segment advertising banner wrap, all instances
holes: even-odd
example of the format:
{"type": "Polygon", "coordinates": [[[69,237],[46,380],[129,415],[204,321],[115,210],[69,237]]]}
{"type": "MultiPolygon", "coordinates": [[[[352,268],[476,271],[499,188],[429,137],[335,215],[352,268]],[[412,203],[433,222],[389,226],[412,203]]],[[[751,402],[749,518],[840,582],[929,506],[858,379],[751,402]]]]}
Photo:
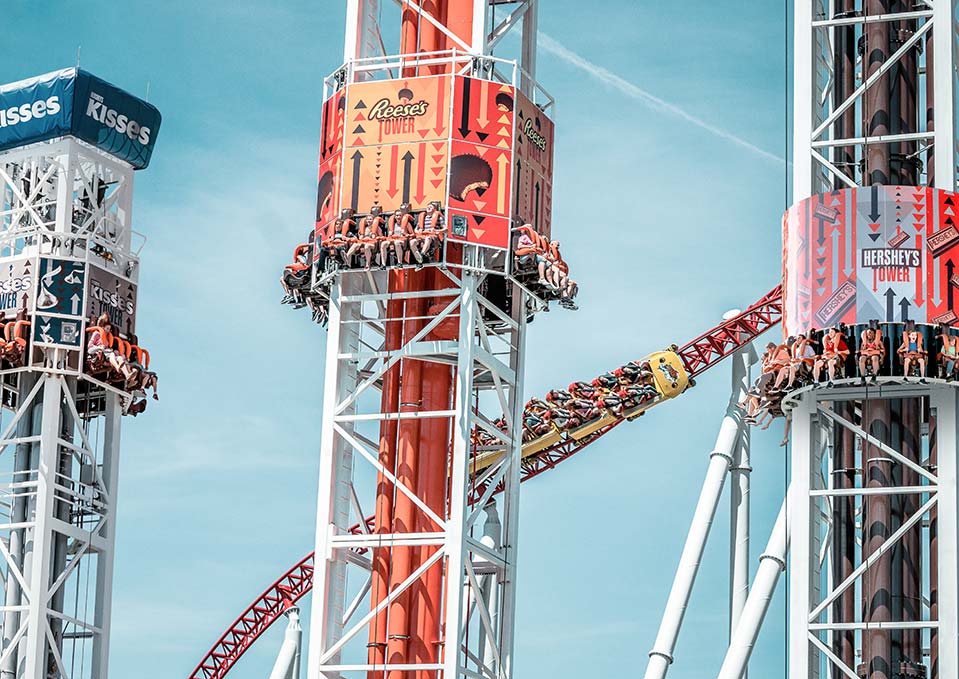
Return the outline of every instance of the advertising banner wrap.
{"type": "Polygon", "coordinates": [[[80,69],[72,68],[5,85],[0,86],[0,151],[65,136],[74,136],[139,169],[147,167],[150,162],[161,120],[160,112],[152,105],[80,69]]]}
{"type": "Polygon", "coordinates": [[[902,323],[911,320],[921,323],[958,325],[959,281],[955,268],[959,260],[959,226],[956,222],[959,195],[929,187],[879,186],[842,190],[814,196],[791,207],[784,216],[784,330],[789,336],[840,324],[865,324],[871,321],[902,323]]]}

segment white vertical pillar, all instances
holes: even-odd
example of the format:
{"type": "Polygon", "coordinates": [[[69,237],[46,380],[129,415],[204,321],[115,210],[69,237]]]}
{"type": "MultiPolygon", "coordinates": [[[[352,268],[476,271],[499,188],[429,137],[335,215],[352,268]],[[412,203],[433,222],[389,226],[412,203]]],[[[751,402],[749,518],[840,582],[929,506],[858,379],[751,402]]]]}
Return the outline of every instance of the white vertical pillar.
{"type": "Polygon", "coordinates": [[[959,621],[956,616],[959,609],[959,523],[956,516],[959,511],[959,498],[957,494],[957,451],[959,409],[955,388],[938,388],[933,391],[931,406],[935,409],[938,453],[938,557],[939,561],[938,590],[940,618],[938,634],[939,644],[939,679],[959,676],[959,621]]]}
{"type": "Polygon", "coordinates": [[[114,562],[114,549],[116,533],[121,408],[118,395],[107,393],[106,398],[102,468],[102,477],[107,486],[109,500],[106,510],[107,514],[101,534],[104,542],[104,549],[97,555],[96,596],[94,616],[94,623],[100,630],[100,634],[95,638],[92,655],[92,679],[106,679],[108,674],[114,562]]]}
{"type": "Polygon", "coordinates": [[[745,674],[747,666],[776,588],[781,574],[785,568],[789,545],[789,536],[787,522],[787,516],[792,490],[789,489],[766,547],[760,558],[760,564],[752,587],[747,598],[739,623],[733,632],[729,647],[717,679],[738,679],[745,674]]]}
{"type": "Polygon", "coordinates": [[[489,32],[487,22],[489,0],[472,0],[473,4],[472,36],[470,41],[472,53],[482,55],[487,54],[487,37],[489,32]]]}
{"type": "Polygon", "coordinates": [[[791,201],[793,204],[813,194],[813,168],[811,152],[811,140],[814,127],[814,106],[818,97],[813,87],[813,76],[815,68],[813,50],[813,0],[794,0],[794,25],[793,29],[794,43],[793,95],[794,99],[793,138],[793,189],[791,201]]]}
{"type": "Polygon", "coordinates": [[[955,39],[955,17],[957,4],[956,0],[936,0],[933,4],[933,29],[934,71],[932,75],[935,98],[935,157],[934,155],[936,188],[952,191],[956,191],[956,143],[955,114],[956,110],[955,89],[955,71],[957,62],[955,39]]]}
{"type": "MultiPolygon", "coordinates": [[[[504,520],[500,526],[500,543],[505,554],[506,566],[503,572],[504,588],[499,609],[501,636],[500,653],[503,665],[500,672],[503,677],[511,677],[516,618],[515,611],[519,533],[519,497],[522,463],[522,422],[525,403],[524,392],[525,370],[526,314],[520,313],[516,321],[517,327],[513,334],[513,346],[519,348],[513,355],[511,367],[514,371],[515,379],[510,395],[510,421],[517,423],[513,428],[511,449],[512,465],[506,475],[504,492],[500,501],[504,511],[504,520]]],[[[514,293],[514,308],[526,309],[526,293],[518,288],[514,293]]],[[[490,596],[496,597],[495,585],[490,596]]]]}
{"type": "Polygon", "coordinates": [[[52,521],[54,517],[59,448],[58,444],[60,420],[61,380],[59,376],[47,374],[43,377],[42,398],[43,396],[40,452],[37,479],[32,557],[29,571],[24,573],[29,587],[26,642],[21,649],[21,656],[25,661],[25,677],[32,678],[46,677],[46,659],[49,599],[47,595],[51,578],[53,535],[52,521]]]}
{"type": "Polygon", "coordinates": [[[330,582],[335,575],[336,565],[331,540],[334,535],[334,485],[336,481],[336,463],[337,435],[333,426],[336,408],[341,396],[342,378],[339,371],[340,362],[338,358],[344,332],[350,332],[350,326],[345,326],[342,321],[343,276],[333,282],[330,299],[322,415],[322,429],[320,451],[313,582],[313,604],[311,608],[311,638],[321,643],[309,643],[308,653],[307,676],[312,679],[319,677],[321,652],[336,633],[337,622],[332,619],[331,610],[339,607],[331,602],[330,582]]]}
{"type": "Polygon", "coordinates": [[[456,679],[459,675],[463,631],[465,561],[468,557],[466,539],[463,531],[467,514],[466,498],[470,450],[471,422],[470,412],[473,405],[473,374],[476,326],[479,316],[476,300],[477,283],[475,275],[464,270],[461,284],[462,296],[460,304],[459,348],[454,387],[453,410],[455,410],[448,525],[445,546],[447,558],[445,599],[446,607],[444,620],[446,633],[442,675],[447,679],[456,679]]]}
{"type": "MultiPolygon", "coordinates": [[[[750,545],[749,523],[750,519],[750,427],[743,427],[733,453],[733,461],[730,471],[730,585],[729,633],[730,641],[738,625],[749,594],[750,545]]],[[[751,344],[732,358],[732,389],[738,403],[746,398],[750,383],[750,368],[755,356],[751,344]]]]}
{"type": "Polygon", "coordinates": [[[667,602],[662,621],[646,668],[645,679],[664,679],[673,660],[673,654],[715,514],[720,501],[727,473],[733,459],[732,455],[742,427],[742,410],[731,400],[721,426],[714,449],[711,453],[706,476],[667,602]]]}
{"type": "MultiPolygon", "coordinates": [[[[536,49],[538,28],[538,10],[539,0],[529,0],[529,7],[523,17],[522,38],[521,66],[532,79],[536,79],[537,59],[537,53],[536,49]]],[[[533,83],[524,75],[521,79],[521,89],[528,97],[531,93],[533,83]]]]}
{"type": "Polygon", "coordinates": [[[815,666],[811,663],[812,649],[808,636],[808,616],[811,609],[815,566],[818,562],[818,554],[811,550],[813,531],[812,499],[810,495],[814,467],[819,454],[818,438],[819,426],[817,415],[817,402],[814,395],[807,393],[802,397],[798,406],[793,411],[791,469],[792,477],[790,502],[787,511],[788,530],[791,538],[791,551],[789,557],[790,582],[788,644],[788,679],[812,679],[815,666]]]}

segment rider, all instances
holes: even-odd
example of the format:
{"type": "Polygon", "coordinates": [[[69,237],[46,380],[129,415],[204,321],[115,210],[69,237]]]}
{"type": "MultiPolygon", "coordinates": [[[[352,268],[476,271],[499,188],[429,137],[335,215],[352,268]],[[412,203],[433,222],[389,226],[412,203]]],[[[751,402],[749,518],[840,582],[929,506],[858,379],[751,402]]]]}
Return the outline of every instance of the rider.
{"type": "Polygon", "coordinates": [[[906,328],[903,333],[902,342],[898,350],[903,357],[903,363],[904,377],[908,377],[914,361],[918,363],[920,374],[920,381],[925,383],[926,357],[926,353],[924,349],[923,338],[922,334],[918,332],[914,321],[910,320],[906,322],[906,328]]]}
{"type": "Polygon", "coordinates": [[[88,336],[87,351],[88,360],[100,354],[115,371],[121,375],[126,382],[132,380],[136,374],[136,369],[128,363],[124,357],[109,346],[112,340],[112,327],[109,316],[104,312],[97,320],[88,336]]]}
{"type": "Polygon", "coordinates": [[[286,294],[281,302],[282,304],[295,303],[302,306],[300,290],[309,274],[311,243],[304,243],[297,246],[294,251],[293,263],[286,265],[281,280],[281,284],[286,294]]]}
{"type": "Polygon", "coordinates": [[[417,263],[417,270],[423,267],[424,259],[428,260],[435,243],[437,246],[441,240],[444,231],[443,216],[436,201],[432,201],[426,205],[425,211],[420,214],[414,232],[414,237],[410,239],[410,249],[417,263]]]}
{"type": "Polygon", "coordinates": [[[872,381],[876,383],[879,372],[881,360],[885,350],[884,345],[882,331],[878,328],[878,322],[870,321],[870,327],[864,330],[861,335],[859,366],[861,378],[865,383],[867,371],[867,365],[871,365],[872,369],[872,381]]]}
{"type": "Polygon", "coordinates": [[[354,254],[361,249],[363,249],[365,269],[370,270],[373,261],[374,251],[378,242],[383,237],[381,225],[384,220],[379,215],[371,213],[361,220],[358,237],[354,240],[346,254],[347,261],[350,261],[354,254]]]}
{"type": "Polygon", "coordinates": [[[411,213],[411,207],[409,203],[402,203],[399,208],[391,214],[389,218],[385,237],[380,243],[380,257],[382,266],[387,264],[390,246],[394,249],[397,265],[402,267],[405,263],[405,245],[413,234],[413,217],[411,213]]]}
{"type": "Polygon", "coordinates": [[[813,368],[813,381],[818,382],[821,375],[822,368],[826,366],[828,378],[827,386],[831,387],[835,379],[837,368],[848,358],[849,350],[844,337],[835,327],[830,327],[823,338],[822,343],[823,352],[815,361],[813,368]]]}

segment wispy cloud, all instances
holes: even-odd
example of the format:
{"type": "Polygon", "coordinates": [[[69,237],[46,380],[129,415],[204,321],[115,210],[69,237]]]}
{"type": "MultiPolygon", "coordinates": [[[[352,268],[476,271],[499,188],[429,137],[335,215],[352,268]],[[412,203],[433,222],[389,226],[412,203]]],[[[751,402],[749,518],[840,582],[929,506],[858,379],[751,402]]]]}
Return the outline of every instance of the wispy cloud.
{"type": "Polygon", "coordinates": [[[554,55],[570,65],[581,70],[600,82],[612,87],[629,97],[646,105],[652,109],[678,118],[765,159],[781,164],[785,164],[785,159],[761,148],[729,131],[716,126],[628,81],[620,76],[572,51],[548,35],[540,32],[538,36],[538,47],[554,55]]]}

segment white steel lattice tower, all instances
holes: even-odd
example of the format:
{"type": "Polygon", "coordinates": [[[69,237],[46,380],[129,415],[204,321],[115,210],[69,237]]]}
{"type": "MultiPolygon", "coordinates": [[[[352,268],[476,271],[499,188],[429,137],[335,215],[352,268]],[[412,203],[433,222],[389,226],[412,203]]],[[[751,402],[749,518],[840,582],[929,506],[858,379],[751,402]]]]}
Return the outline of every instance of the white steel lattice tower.
{"type": "Polygon", "coordinates": [[[877,382],[847,384],[833,390],[805,389],[794,396],[791,461],[792,485],[786,512],[789,541],[789,679],[928,677],[935,679],[959,676],[957,605],[956,388],[936,378],[937,324],[955,325],[952,297],[938,270],[948,255],[939,243],[951,233],[956,174],[956,1],[936,0],[908,3],[891,0],[797,0],[795,7],[795,102],[793,204],[786,218],[787,248],[793,261],[831,258],[838,242],[854,261],[807,284],[794,268],[786,267],[786,331],[792,335],[843,320],[851,343],[862,348],[864,323],[877,319],[886,336],[883,373],[877,382]],[[905,365],[896,357],[909,320],[917,321],[928,351],[930,383],[901,380],[905,365]],[[868,263],[870,248],[911,248],[915,236],[914,264],[877,270],[868,263]],[[854,295],[853,311],[833,312],[854,295]],[[885,309],[868,299],[884,293],[885,309]]]}
{"type": "MultiPolygon", "coordinates": [[[[108,153],[77,138],[66,128],[38,135],[46,140],[0,151],[0,307],[6,318],[0,373],[3,409],[0,413],[0,562],[2,566],[3,605],[0,674],[3,678],[106,678],[108,668],[121,416],[128,411],[135,395],[108,372],[89,374],[85,347],[90,315],[109,314],[116,337],[134,347],[138,251],[144,239],[132,230],[133,165],[122,159],[123,149],[108,153]]],[[[89,99],[105,106],[117,99],[116,91],[89,77],[94,89],[89,99]]],[[[50,76],[75,83],[89,76],[73,69],[50,76]]],[[[67,111],[71,90],[60,90],[57,110],[67,111]]],[[[48,98],[46,107],[33,104],[33,110],[55,115],[48,98]]],[[[145,370],[149,361],[144,351],[139,358],[145,370]]]]}
{"type": "MultiPolygon", "coordinates": [[[[524,353],[527,316],[543,305],[512,273],[511,224],[535,220],[516,213],[524,198],[513,199],[520,181],[516,176],[487,193],[491,218],[453,211],[453,198],[463,203],[470,189],[447,188],[457,182],[450,119],[464,97],[501,97],[496,115],[503,148],[511,149],[517,130],[512,101],[523,97],[538,112],[536,139],[543,149],[552,139],[543,126],[553,101],[533,82],[536,2],[515,2],[495,25],[492,3],[407,3],[388,29],[404,35],[403,56],[386,56],[384,23],[377,2],[354,0],[347,4],[346,65],[327,80],[321,171],[333,167],[332,215],[350,206],[362,213],[370,204],[355,205],[357,192],[363,192],[360,164],[410,158],[401,187],[416,212],[426,204],[413,187],[433,184],[447,193],[440,203],[450,229],[433,260],[424,269],[358,270],[316,266],[312,293],[329,308],[313,595],[308,654],[308,677],[428,677],[504,679],[512,674],[518,499],[521,466],[524,353]],[[423,145],[417,137],[406,147],[351,140],[379,124],[363,117],[373,104],[394,102],[376,86],[392,79],[402,102],[415,102],[423,90],[439,81],[439,96],[381,130],[400,135],[420,124],[413,117],[426,111],[438,121],[421,135],[441,149],[432,175],[411,160],[423,145]],[[522,65],[490,56],[493,48],[511,29],[523,27],[522,65]],[[346,136],[346,151],[326,153],[326,139],[346,136]],[[337,109],[348,110],[343,134],[336,132],[337,109]],[[488,229],[502,229],[499,243],[490,242],[488,229]]],[[[502,153],[502,177],[514,163],[487,138],[458,130],[473,142],[476,155],[502,153]]],[[[379,174],[372,190],[388,213],[399,206],[401,198],[379,188],[379,174]]],[[[321,195],[317,219],[319,244],[322,211],[332,204],[321,195]]]]}

